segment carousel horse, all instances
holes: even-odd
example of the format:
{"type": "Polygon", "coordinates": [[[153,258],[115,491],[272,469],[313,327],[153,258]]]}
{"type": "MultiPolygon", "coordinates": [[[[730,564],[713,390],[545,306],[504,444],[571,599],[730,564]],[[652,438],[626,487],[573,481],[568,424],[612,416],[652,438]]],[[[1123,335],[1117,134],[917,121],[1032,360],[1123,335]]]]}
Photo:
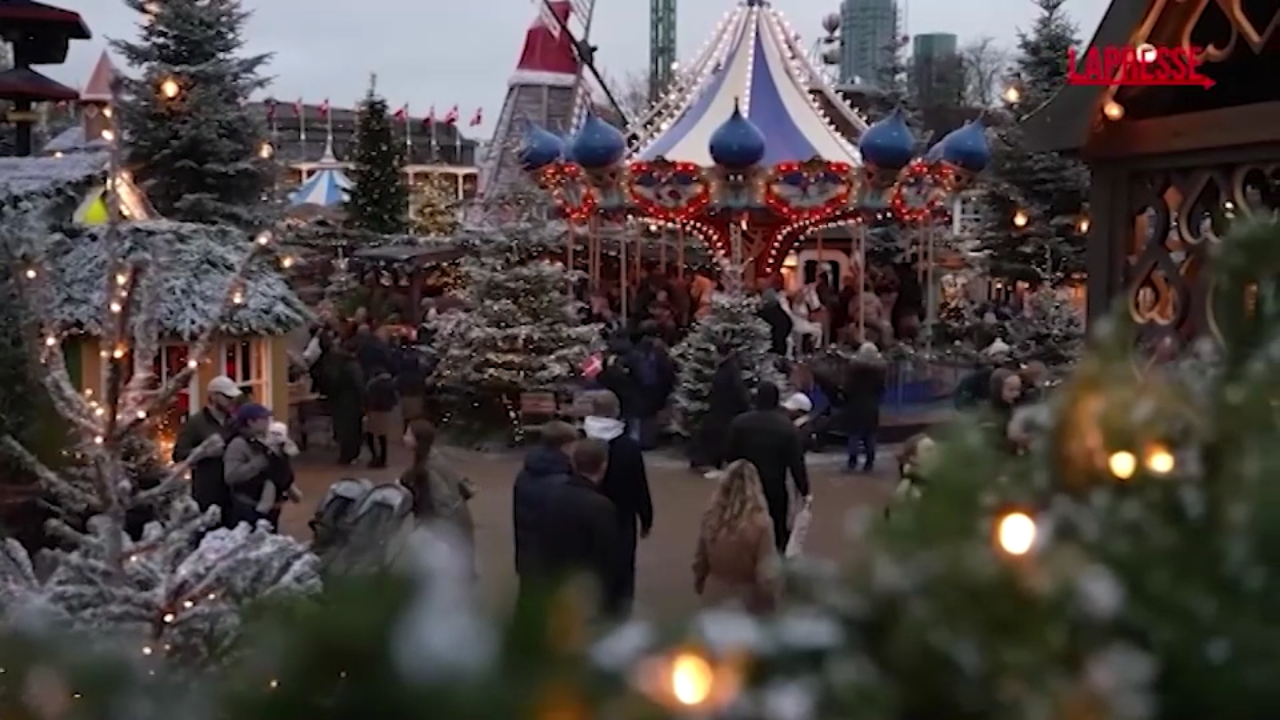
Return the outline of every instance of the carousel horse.
{"type": "Polygon", "coordinates": [[[806,337],[810,340],[809,347],[815,350],[822,346],[824,331],[823,324],[812,319],[815,314],[822,312],[824,308],[818,297],[816,285],[811,284],[803,287],[792,296],[787,310],[793,322],[789,355],[793,358],[806,347],[805,342],[806,337]]]}

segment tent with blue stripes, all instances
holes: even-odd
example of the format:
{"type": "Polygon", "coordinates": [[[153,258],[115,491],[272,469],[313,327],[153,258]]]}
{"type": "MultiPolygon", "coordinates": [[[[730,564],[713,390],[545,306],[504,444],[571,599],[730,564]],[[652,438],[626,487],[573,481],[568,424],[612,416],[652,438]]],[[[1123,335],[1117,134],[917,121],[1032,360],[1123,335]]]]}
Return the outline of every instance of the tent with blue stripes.
{"type": "Polygon", "coordinates": [[[339,207],[348,200],[353,183],[343,170],[343,164],[338,161],[333,151],[332,142],[328,141],[324,154],[316,164],[317,169],[313,173],[299,188],[289,195],[288,199],[291,209],[309,205],[330,208],[339,207]]]}
{"type": "Polygon", "coordinates": [[[645,123],[631,160],[650,161],[660,157],[705,166],[715,165],[708,148],[711,136],[731,115],[735,105],[766,137],[766,151],[762,165],[816,159],[862,165],[858,148],[827,118],[827,110],[840,114],[842,123],[859,134],[867,128],[864,120],[851,110],[825,81],[820,71],[810,62],[798,38],[781,15],[767,0],[744,0],[725,17],[701,57],[683,68],[667,97],[659,103],[645,123]]]}

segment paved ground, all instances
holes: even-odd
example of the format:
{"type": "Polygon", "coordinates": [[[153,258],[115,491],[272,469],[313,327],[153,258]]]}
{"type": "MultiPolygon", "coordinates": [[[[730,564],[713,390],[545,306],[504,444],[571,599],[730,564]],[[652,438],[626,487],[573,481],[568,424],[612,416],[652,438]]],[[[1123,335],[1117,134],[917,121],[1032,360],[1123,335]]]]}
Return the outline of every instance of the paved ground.
{"type": "MultiPolygon", "coordinates": [[[[683,459],[662,450],[648,455],[647,466],[655,508],[654,533],[640,544],[638,563],[638,607],[645,612],[660,616],[683,612],[696,606],[690,568],[698,520],[713,488],[713,482],[689,471],[683,459]]],[[[482,578],[488,601],[505,604],[514,589],[511,528],[511,483],[521,463],[519,453],[483,454],[457,452],[466,458],[464,469],[480,489],[471,506],[477,523],[477,542],[482,578]]],[[[815,501],[814,521],[806,548],[810,555],[837,560],[846,552],[842,523],[848,509],[863,503],[882,504],[890,491],[890,455],[887,451],[875,476],[842,474],[843,458],[834,454],[811,455],[809,466],[815,501]]],[[[310,538],[307,523],[316,504],[332,481],[349,475],[387,481],[396,477],[406,458],[402,448],[393,449],[390,469],[340,468],[331,464],[332,450],[315,447],[299,465],[299,481],[306,497],[303,504],[286,508],[283,519],[284,530],[300,538],[310,538]]]]}

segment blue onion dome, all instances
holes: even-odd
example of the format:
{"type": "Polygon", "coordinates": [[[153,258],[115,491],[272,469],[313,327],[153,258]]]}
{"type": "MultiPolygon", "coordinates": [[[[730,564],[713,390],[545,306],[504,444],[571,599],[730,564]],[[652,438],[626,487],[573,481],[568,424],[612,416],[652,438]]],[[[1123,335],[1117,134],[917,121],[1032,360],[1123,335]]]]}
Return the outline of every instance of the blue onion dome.
{"type": "Polygon", "coordinates": [[[564,150],[564,144],[557,136],[534,123],[530,122],[527,127],[523,141],[519,151],[519,158],[525,170],[537,170],[553,163],[561,158],[564,150]]]}
{"type": "Polygon", "coordinates": [[[976,173],[981,172],[991,161],[991,152],[986,133],[986,128],[980,119],[965,124],[945,136],[938,144],[941,150],[942,159],[948,163],[969,172],[976,173]]]}
{"type": "Polygon", "coordinates": [[[572,150],[573,146],[573,137],[569,132],[559,137],[563,147],[562,158],[565,163],[575,163],[576,161],[573,156],[572,150]]]}
{"type": "Polygon", "coordinates": [[[735,170],[743,170],[762,161],[766,151],[766,139],[761,130],[741,113],[739,104],[736,100],[731,116],[710,136],[708,149],[712,158],[718,165],[735,170]]]}
{"type": "Polygon", "coordinates": [[[866,163],[876,167],[892,170],[898,170],[910,163],[914,156],[916,142],[901,110],[897,108],[894,112],[867,128],[859,142],[859,149],[866,163]]]}
{"type": "Polygon", "coordinates": [[[571,145],[570,152],[575,161],[584,168],[593,169],[602,169],[616,164],[624,155],[626,148],[626,139],[622,132],[592,113],[588,114],[571,145]]]}

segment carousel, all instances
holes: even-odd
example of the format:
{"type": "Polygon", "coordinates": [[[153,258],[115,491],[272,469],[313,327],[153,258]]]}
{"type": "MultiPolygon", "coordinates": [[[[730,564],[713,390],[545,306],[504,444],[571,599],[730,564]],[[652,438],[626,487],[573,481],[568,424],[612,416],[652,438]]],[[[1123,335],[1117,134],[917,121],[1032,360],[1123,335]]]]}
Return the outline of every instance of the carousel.
{"type": "MultiPolygon", "coordinates": [[[[946,232],[953,198],[988,164],[990,154],[982,122],[972,122],[950,133],[925,152],[898,111],[869,126],[826,82],[779,11],[764,0],[745,0],[727,14],[700,56],[685,66],[669,92],[641,122],[624,131],[591,114],[568,139],[535,125],[528,126],[519,158],[576,232],[569,235],[586,239],[587,267],[594,281],[599,281],[601,249],[614,237],[623,237],[621,272],[637,272],[645,246],[658,245],[662,264],[674,261],[677,272],[683,272],[685,248],[691,239],[721,262],[737,265],[752,285],[778,284],[794,249],[816,244],[819,261],[835,255],[856,276],[864,264],[865,229],[874,223],[899,222],[920,247],[928,266],[936,233],[946,232]],[[830,241],[833,231],[848,236],[843,244],[830,241]],[[625,260],[628,238],[632,243],[632,263],[625,260]]],[[[582,243],[575,239],[568,248],[571,264],[582,243]]]]}

